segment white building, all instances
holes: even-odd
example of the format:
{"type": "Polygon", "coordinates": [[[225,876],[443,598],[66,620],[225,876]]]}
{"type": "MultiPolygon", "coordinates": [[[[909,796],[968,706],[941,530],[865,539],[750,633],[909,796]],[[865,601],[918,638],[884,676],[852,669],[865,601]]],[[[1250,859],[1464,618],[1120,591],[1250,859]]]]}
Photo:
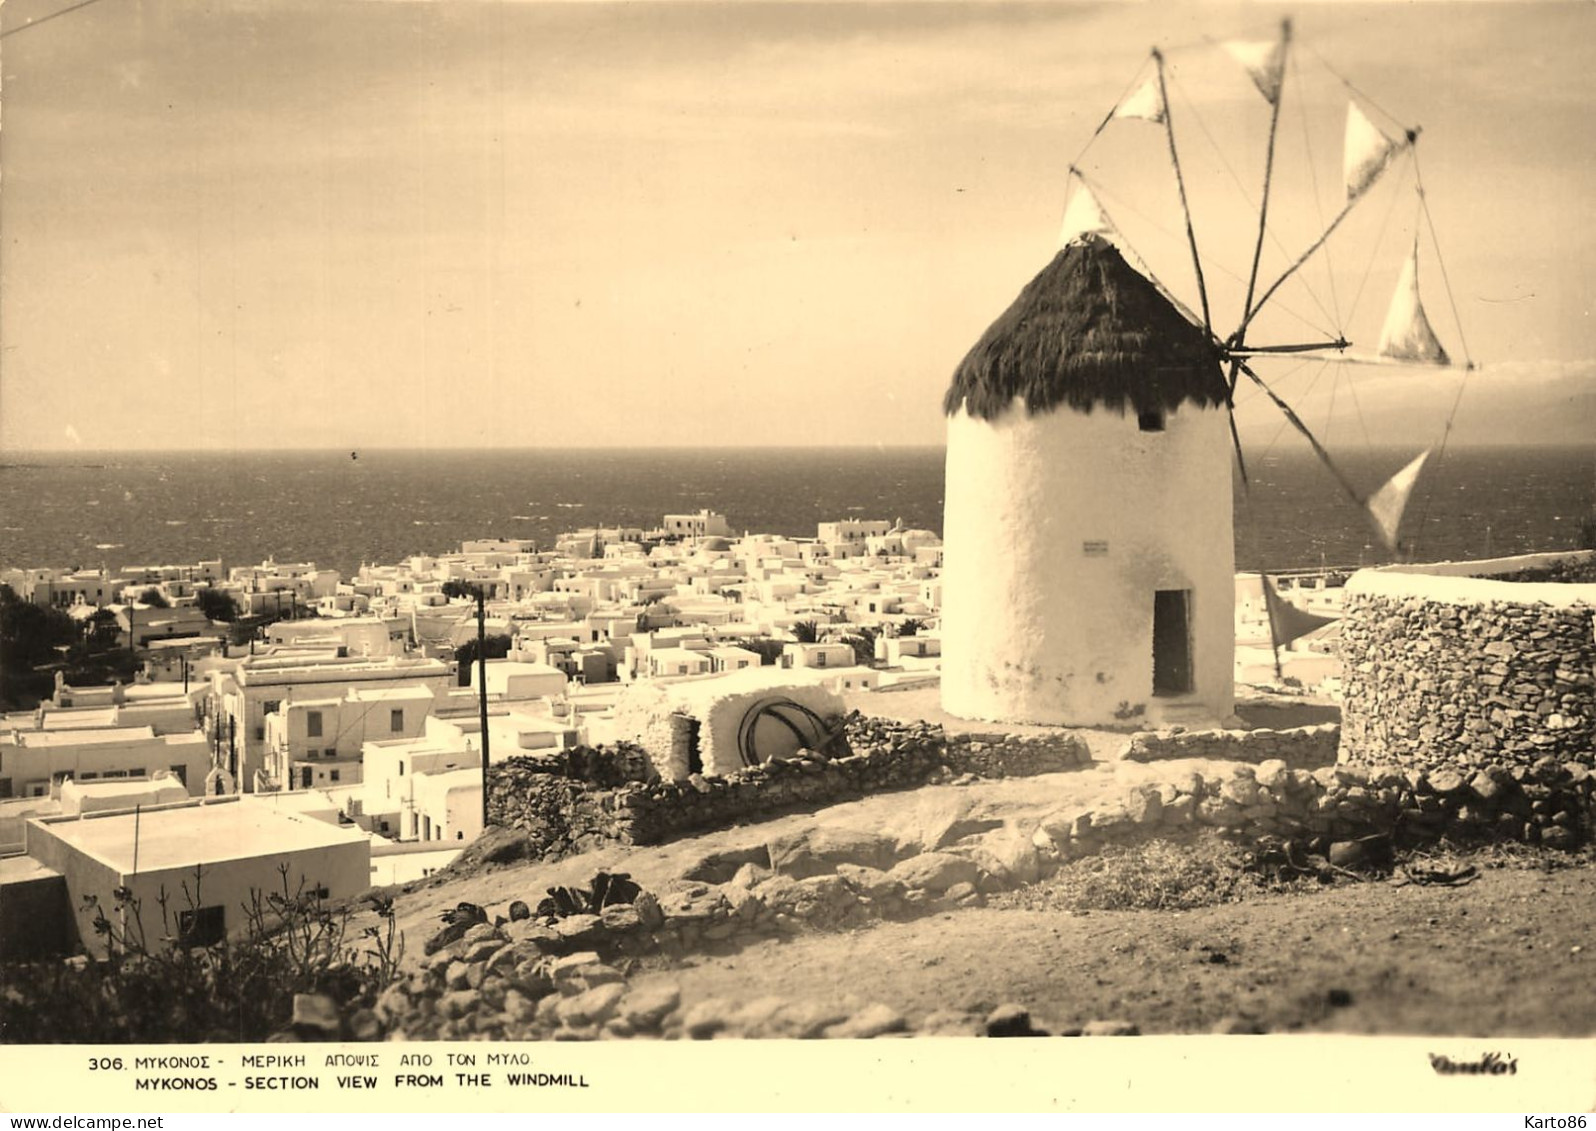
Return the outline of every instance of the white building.
{"type": "Polygon", "coordinates": [[[209,714],[215,743],[224,753],[227,769],[243,789],[257,789],[257,777],[265,771],[266,717],[292,698],[342,698],[350,689],[369,690],[422,686],[436,694],[445,694],[453,681],[448,666],[440,660],[414,657],[391,657],[381,660],[298,655],[261,655],[239,661],[229,669],[212,673],[209,714]]]}
{"type": "Polygon", "coordinates": [[[145,936],[153,946],[165,938],[207,943],[240,933],[249,925],[245,909],[253,894],[281,893],[285,869],[289,896],[314,893],[327,900],[352,896],[369,887],[370,848],[366,833],[231,797],[196,801],[133,811],[123,810],[28,820],[26,831],[27,856],[61,880],[67,914],[73,914],[76,940],[95,956],[104,955],[104,938],[95,932],[84,901],[92,899],[109,918],[119,919],[114,892],[122,888],[135,900],[145,936]],[[161,898],[167,899],[168,922],[162,923],[161,898]]]}
{"type": "Polygon", "coordinates": [[[1210,342],[1101,236],[1072,239],[989,329],[958,367],[944,403],[948,418],[944,533],[942,704],[954,716],[994,721],[1083,725],[1227,718],[1233,708],[1233,569],[1231,461],[1225,383],[1210,342]]]}
{"type": "Polygon", "coordinates": [[[382,688],[349,688],[343,695],[321,696],[290,693],[265,719],[264,768],[256,789],[295,790],[358,784],[362,778],[361,751],[366,742],[382,739],[407,739],[422,735],[437,698],[431,689],[420,684],[382,688]]]}
{"type": "Polygon", "coordinates": [[[663,530],[666,535],[682,537],[731,536],[733,533],[723,515],[705,509],[693,514],[666,514],[663,519],[663,530]]]}

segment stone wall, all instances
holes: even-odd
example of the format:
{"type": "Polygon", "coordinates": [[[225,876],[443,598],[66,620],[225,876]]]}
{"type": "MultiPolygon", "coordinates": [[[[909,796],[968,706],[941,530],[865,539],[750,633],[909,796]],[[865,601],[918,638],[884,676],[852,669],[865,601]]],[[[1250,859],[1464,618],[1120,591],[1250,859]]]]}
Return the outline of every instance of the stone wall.
{"type": "Polygon", "coordinates": [[[1250,837],[1269,835],[1332,844],[1388,834],[1396,844],[1415,845],[1445,837],[1460,842],[1517,840],[1565,849],[1576,848],[1590,837],[1593,776],[1581,762],[1562,763],[1546,758],[1530,766],[1491,767],[1467,776],[1450,769],[1422,771],[1391,766],[1367,767],[1343,764],[1314,770],[1292,769],[1279,761],[1230,767],[1219,777],[1186,772],[1165,783],[1132,787],[1121,798],[1084,808],[1058,810],[1044,818],[1034,839],[1037,847],[1066,859],[1095,853],[1107,843],[1167,835],[1186,827],[1204,826],[1250,837]]]}
{"type": "Polygon", "coordinates": [[[1067,733],[1038,737],[1003,735],[962,735],[949,739],[938,726],[853,716],[845,722],[846,756],[829,759],[809,751],[792,760],[770,762],[723,776],[693,775],[684,781],[614,781],[588,770],[584,779],[574,769],[595,762],[607,768],[616,760],[590,755],[516,757],[489,767],[489,823],[527,832],[534,854],[553,859],[610,843],[649,845],[755,818],[885,791],[917,787],[946,774],[987,777],[1026,776],[1089,766],[1090,753],[1082,739],[1067,733]]]}
{"type": "Polygon", "coordinates": [[[1191,758],[1215,759],[1253,763],[1280,761],[1292,768],[1314,768],[1334,764],[1337,758],[1341,729],[1336,723],[1285,729],[1176,731],[1166,730],[1135,733],[1118,753],[1118,760],[1142,762],[1191,758]]]}
{"type": "Polygon", "coordinates": [[[1488,766],[1529,766],[1545,756],[1592,765],[1596,739],[1596,640],[1593,636],[1596,584],[1527,583],[1452,576],[1412,568],[1361,572],[1348,584],[1340,648],[1344,666],[1342,760],[1361,763],[1396,762],[1408,767],[1452,768],[1464,773],[1488,766]]]}

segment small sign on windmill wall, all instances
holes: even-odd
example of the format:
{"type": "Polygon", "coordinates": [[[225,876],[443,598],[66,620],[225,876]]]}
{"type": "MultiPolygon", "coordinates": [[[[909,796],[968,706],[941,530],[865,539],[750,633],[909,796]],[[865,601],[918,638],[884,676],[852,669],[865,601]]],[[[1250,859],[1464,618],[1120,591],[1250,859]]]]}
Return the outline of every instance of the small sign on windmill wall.
{"type": "Polygon", "coordinates": [[[1082,542],[1083,556],[1098,557],[1107,556],[1109,545],[1106,540],[1087,540],[1082,542]]]}

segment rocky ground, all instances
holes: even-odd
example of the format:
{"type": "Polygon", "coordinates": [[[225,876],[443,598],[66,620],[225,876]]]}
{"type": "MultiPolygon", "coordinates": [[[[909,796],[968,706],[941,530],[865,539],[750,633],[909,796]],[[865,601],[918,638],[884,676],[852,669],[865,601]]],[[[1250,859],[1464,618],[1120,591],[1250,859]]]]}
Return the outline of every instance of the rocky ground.
{"type": "MultiPolygon", "coordinates": [[[[375,1021],[412,1037],[873,1036],[892,1034],[1314,1032],[1576,1036],[1596,1032],[1596,989],[1587,952],[1596,920],[1596,872],[1591,854],[1512,848],[1409,862],[1436,875],[1476,868],[1472,882],[1452,887],[1342,874],[1269,884],[1239,868],[1243,852],[1212,835],[1069,863],[1053,878],[1006,873],[992,854],[1028,840],[1043,815],[1065,805],[1084,805],[1181,772],[1221,773],[1225,767],[1194,760],[1144,765],[1108,761],[1124,735],[1087,734],[1098,763],[1088,770],[1009,780],[974,780],[885,794],[642,849],[608,849],[558,861],[466,868],[397,893],[396,920],[407,936],[407,981],[384,998],[375,1021]],[[516,899],[533,906],[554,885],[585,886],[599,872],[625,872],[659,901],[580,918],[563,939],[533,920],[507,921],[516,899]],[[480,907],[488,920],[428,955],[421,944],[440,929],[440,916],[463,903],[480,907]]],[[[1255,705],[1261,726],[1324,722],[1322,705],[1274,701],[1255,705]]],[[[907,693],[895,705],[914,718],[926,710],[907,693]]]]}
{"type": "Polygon", "coordinates": [[[1474,1036],[1588,1036],[1596,1031],[1596,986],[1590,953],[1596,928],[1596,870],[1587,864],[1548,872],[1518,862],[1483,870],[1479,880],[1464,887],[1393,886],[1390,882],[1349,883],[1327,890],[1266,895],[1187,911],[1089,911],[985,907],[944,912],[931,919],[758,943],[733,954],[644,963],[631,982],[645,991],[673,985],[685,1002],[744,1002],[763,997],[828,1004],[855,1011],[875,1001],[890,1006],[908,1028],[971,1033],[999,1006],[1023,1005],[1037,1027],[1057,1034],[1100,1022],[1133,1026],[1142,1033],[1313,1032],[1474,1036]]]}

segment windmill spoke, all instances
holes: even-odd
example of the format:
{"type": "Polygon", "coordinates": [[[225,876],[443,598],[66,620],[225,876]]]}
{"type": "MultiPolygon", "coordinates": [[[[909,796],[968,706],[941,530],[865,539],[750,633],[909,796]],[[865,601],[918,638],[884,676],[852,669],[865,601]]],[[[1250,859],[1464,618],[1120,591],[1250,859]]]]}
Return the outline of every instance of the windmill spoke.
{"type": "Polygon", "coordinates": [[[1292,408],[1281,398],[1243,361],[1235,362],[1241,371],[1257,384],[1281,411],[1287,419],[1308,442],[1317,456],[1334,477],[1350,499],[1360,507],[1365,506],[1367,501],[1335,463],[1328,452],[1292,408]]]}

